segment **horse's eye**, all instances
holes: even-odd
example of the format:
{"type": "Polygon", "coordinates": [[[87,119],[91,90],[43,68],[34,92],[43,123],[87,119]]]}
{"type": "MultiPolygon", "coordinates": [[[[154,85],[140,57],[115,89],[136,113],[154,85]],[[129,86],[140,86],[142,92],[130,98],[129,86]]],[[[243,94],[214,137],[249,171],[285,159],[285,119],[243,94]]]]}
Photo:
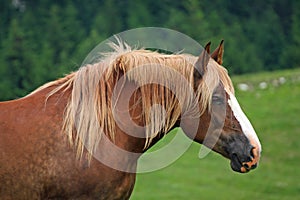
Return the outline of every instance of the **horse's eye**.
{"type": "Polygon", "coordinates": [[[215,104],[219,105],[224,104],[224,98],[219,96],[214,95],[212,98],[212,102],[215,104]]]}

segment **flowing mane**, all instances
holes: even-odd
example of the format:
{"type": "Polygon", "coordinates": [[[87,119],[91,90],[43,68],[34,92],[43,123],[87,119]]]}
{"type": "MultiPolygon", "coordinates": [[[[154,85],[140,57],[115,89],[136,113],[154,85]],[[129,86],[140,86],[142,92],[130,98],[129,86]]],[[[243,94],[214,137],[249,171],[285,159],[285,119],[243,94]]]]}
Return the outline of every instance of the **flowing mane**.
{"type": "Polygon", "coordinates": [[[167,55],[142,49],[132,49],[126,44],[119,41],[119,44],[111,43],[110,45],[115,51],[106,54],[98,63],[83,66],[77,71],[61,79],[46,84],[37,90],[37,91],[49,86],[58,85],[49,95],[48,99],[56,92],[70,88],[73,89],[65,111],[63,131],[68,137],[71,143],[76,145],[78,156],[81,157],[83,152],[84,146],[90,150],[90,156],[95,151],[103,134],[107,134],[113,141],[115,137],[116,125],[113,114],[113,104],[117,99],[112,99],[114,92],[114,86],[121,77],[136,84],[141,95],[140,100],[142,107],[143,124],[145,125],[146,138],[145,147],[160,133],[167,133],[175,124],[178,119],[187,115],[190,117],[199,117],[210,105],[212,94],[217,85],[221,82],[227,90],[233,92],[233,86],[225,68],[216,63],[213,59],[209,61],[206,72],[198,86],[194,89],[194,67],[197,57],[185,54],[179,54],[167,55]],[[157,104],[162,106],[165,111],[158,109],[151,109],[152,106],[157,104]]]}

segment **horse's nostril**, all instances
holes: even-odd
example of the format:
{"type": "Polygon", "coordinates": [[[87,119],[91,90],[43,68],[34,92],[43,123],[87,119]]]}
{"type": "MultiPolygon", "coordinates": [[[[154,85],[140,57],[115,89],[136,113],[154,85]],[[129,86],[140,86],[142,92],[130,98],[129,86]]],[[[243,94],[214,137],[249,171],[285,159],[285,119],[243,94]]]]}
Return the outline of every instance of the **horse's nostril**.
{"type": "Polygon", "coordinates": [[[250,151],[250,154],[253,159],[255,157],[254,153],[254,149],[256,148],[252,147],[250,151]]]}
{"type": "Polygon", "coordinates": [[[251,162],[254,158],[252,156],[248,156],[250,157],[247,157],[246,162],[251,162]]]}

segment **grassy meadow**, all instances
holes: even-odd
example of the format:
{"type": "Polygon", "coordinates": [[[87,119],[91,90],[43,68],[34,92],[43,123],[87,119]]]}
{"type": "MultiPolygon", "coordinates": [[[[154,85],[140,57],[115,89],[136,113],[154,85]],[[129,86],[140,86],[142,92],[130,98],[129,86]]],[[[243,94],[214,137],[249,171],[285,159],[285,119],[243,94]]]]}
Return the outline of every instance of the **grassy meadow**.
{"type": "MultiPolygon", "coordinates": [[[[137,180],[131,200],[139,200],[170,199],[174,200],[185,199],[216,199],[223,200],[234,199],[238,200],[243,199],[262,199],[295,200],[300,198],[300,166],[300,69],[270,72],[232,77],[236,90],[236,95],[243,109],[255,128],[262,144],[263,151],[260,164],[257,169],[245,174],[240,174],[232,171],[228,160],[217,154],[212,152],[202,159],[197,158],[201,145],[193,143],[186,153],[171,165],[163,169],[153,172],[141,174],[137,174],[137,180]]],[[[168,135],[158,146],[169,140],[168,137],[173,137],[168,135]]]]}

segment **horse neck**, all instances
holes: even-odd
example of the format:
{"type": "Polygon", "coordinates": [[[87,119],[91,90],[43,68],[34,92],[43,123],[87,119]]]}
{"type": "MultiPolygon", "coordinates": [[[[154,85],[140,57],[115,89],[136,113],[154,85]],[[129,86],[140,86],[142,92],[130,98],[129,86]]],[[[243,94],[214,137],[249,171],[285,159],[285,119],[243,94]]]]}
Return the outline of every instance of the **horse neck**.
{"type": "MultiPolygon", "coordinates": [[[[138,87],[132,82],[126,81],[126,82],[118,95],[119,99],[116,104],[115,110],[120,111],[115,118],[118,128],[122,129],[122,131],[118,131],[116,137],[123,137],[121,141],[128,141],[126,145],[125,150],[132,150],[135,152],[144,152],[153,146],[169,132],[164,132],[164,127],[162,127],[161,131],[152,138],[151,139],[147,138],[146,132],[146,128],[149,124],[147,126],[145,119],[145,113],[141,99],[144,98],[140,90],[134,90],[138,87]],[[124,115],[124,113],[128,113],[130,115],[124,115]],[[127,91],[135,91],[132,93],[127,91]],[[121,125],[121,127],[118,126],[121,125]]],[[[180,117],[176,116],[175,123],[172,127],[168,127],[168,131],[180,126],[180,117]]],[[[117,138],[115,142],[120,141],[117,138]]],[[[171,115],[170,117],[175,117],[171,115]]]]}
{"type": "Polygon", "coordinates": [[[36,92],[34,92],[28,96],[24,97],[24,101],[29,103],[32,102],[36,105],[40,105],[41,109],[41,111],[45,112],[47,115],[55,117],[55,116],[59,116],[59,122],[56,122],[60,125],[62,125],[63,118],[64,114],[64,111],[68,103],[71,92],[71,88],[64,90],[57,91],[56,93],[52,94],[50,93],[58,86],[49,86],[51,87],[46,87],[42,89],[40,89],[36,92]],[[51,94],[50,96],[48,95],[51,94]]]}

